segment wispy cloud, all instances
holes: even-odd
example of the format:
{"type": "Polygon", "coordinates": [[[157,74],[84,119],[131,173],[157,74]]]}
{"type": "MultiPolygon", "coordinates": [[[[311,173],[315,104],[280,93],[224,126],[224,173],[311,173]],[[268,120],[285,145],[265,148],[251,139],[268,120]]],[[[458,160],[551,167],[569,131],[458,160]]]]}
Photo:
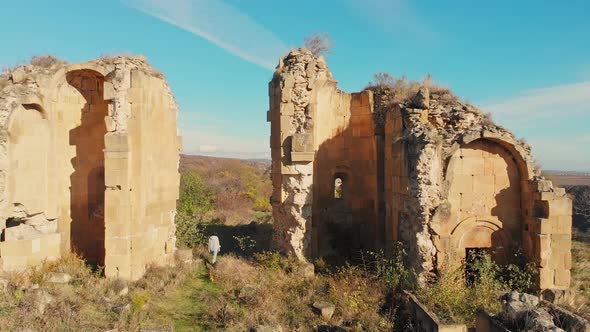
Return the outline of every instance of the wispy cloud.
{"type": "Polygon", "coordinates": [[[499,99],[489,103],[483,109],[490,111],[497,122],[510,128],[520,135],[524,135],[532,146],[534,155],[538,158],[545,169],[564,170],[579,170],[586,171],[590,170],[590,154],[586,152],[590,141],[589,126],[579,124],[590,123],[590,81],[554,86],[545,88],[528,90],[511,97],[499,99]]]}
{"type": "Polygon", "coordinates": [[[287,50],[286,45],[274,34],[266,29],[244,13],[220,0],[121,0],[133,8],[197,35],[209,41],[230,53],[252,63],[268,69],[273,70],[279,57],[287,50]]]}
{"type": "Polygon", "coordinates": [[[562,114],[565,110],[570,115],[578,113],[583,113],[590,112],[590,81],[563,85],[525,91],[518,95],[494,102],[488,104],[485,109],[500,117],[518,121],[528,121],[539,118],[544,118],[556,116],[562,114]]]}
{"type": "Polygon", "coordinates": [[[420,19],[407,0],[346,0],[346,5],[355,13],[361,14],[368,18],[370,22],[377,25],[386,31],[395,35],[412,35],[422,37],[434,37],[437,33],[429,27],[427,23],[420,19]]]}

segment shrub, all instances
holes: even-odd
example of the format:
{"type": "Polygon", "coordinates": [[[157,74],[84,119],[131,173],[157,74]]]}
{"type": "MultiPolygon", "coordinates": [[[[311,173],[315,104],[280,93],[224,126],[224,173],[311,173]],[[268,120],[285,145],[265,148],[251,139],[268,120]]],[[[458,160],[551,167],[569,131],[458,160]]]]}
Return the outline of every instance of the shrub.
{"type": "Polygon", "coordinates": [[[206,243],[205,228],[209,220],[204,220],[202,216],[190,216],[183,214],[178,214],[176,217],[176,235],[178,246],[186,248],[191,248],[197,245],[206,243]]]}
{"type": "Polygon", "coordinates": [[[418,297],[427,307],[431,308],[440,319],[444,321],[471,325],[475,324],[475,314],[477,309],[481,308],[490,313],[496,313],[500,311],[501,305],[498,293],[507,289],[506,285],[502,284],[498,277],[500,267],[494,262],[489,254],[482,253],[474,256],[469,263],[469,270],[470,280],[466,280],[465,275],[466,270],[464,265],[454,268],[445,268],[441,270],[437,278],[425,287],[420,288],[417,292],[418,297]]]}
{"type": "Polygon", "coordinates": [[[500,267],[498,273],[499,281],[507,288],[511,290],[516,290],[520,292],[532,293],[535,292],[535,281],[538,271],[534,263],[530,262],[520,249],[513,254],[509,263],[500,267]]]}
{"type": "Polygon", "coordinates": [[[61,65],[59,66],[67,65],[67,62],[56,57],[51,55],[43,55],[41,56],[34,56],[32,57],[30,62],[32,65],[41,67],[45,68],[49,68],[55,65],[61,65]]]}
{"type": "Polygon", "coordinates": [[[254,254],[254,257],[257,262],[264,267],[271,270],[277,270],[282,269],[287,265],[284,261],[284,257],[280,253],[276,251],[265,251],[254,254]]]}
{"type": "Polygon", "coordinates": [[[454,100],[457,99],[449,89],[434,83],[430,74],[426,75],[424,79],[421,82],[408,80],[406,76],[397,77],[385,72],[379,72],[373,75],[373,80],[369,82],[365,89],[371,90],[379,94],[385,94],[386,103],[391,105],[394,104],[399,104],[408,101],[416,95],[420,87],[424,86],[428,88],[431,93],[437,93],[448,97],[454,100]]]}
{"type": "Polygon", "coordinates": [[[132,295],[131,298],[131,305],[132,309],[134,312],[141,311],[144,307],[150,297],[148,292],[146,291],[140,290],[132,295]]]}
{"type": "Polygon", "coordinates": [[[249,236],[233,236],[233,239],[237,241],[238,248],[239,248],[242,253],[248,253],[252,251],[256,246],[256,241],[249,236]]]}
{"type": "Polygon", "coordinates": [[[324,55],[330,53],[334,46],[330,39],[329,33],[315,33],[315,34],[305,37],[304,42],[304,47],[310,50],[315,56],[324,55]]]}
{"type": "Polygon", "coordinates": [[[204,186],[200,176],[194,172],[183,172],[181,176],[180,194],[178,206],[178,213],[188,216],[201,215],[213,210],[213,196],[210,190],[204,186]]]}
{"type": "Polygon", "coordinates": [[[204,228],[206,223],[210,222],[212,218],[210,213],[213,209],[213,194],[203,184],[199,175],[194,172],[184,172],[181,176],[180,196],[177,207],[178,213],[176,217],[176,236],[179,245],[183,247],[191,247],[205,242],[204,228]]]}
{"type": "Polygon", "coordinates": [[[375,252],[368,252],[363,255],[363,263],[367,272],[374,275],[375,278],[382,281],[391,292],[398,292],[402,290],[414,289],[416,277],[415,273],[407,267],[404,261],[404,257],[406,257],[406,253],[401,243],[395,243],[393,246],[391,255],[386,255],[382,250],[375,252]]]}

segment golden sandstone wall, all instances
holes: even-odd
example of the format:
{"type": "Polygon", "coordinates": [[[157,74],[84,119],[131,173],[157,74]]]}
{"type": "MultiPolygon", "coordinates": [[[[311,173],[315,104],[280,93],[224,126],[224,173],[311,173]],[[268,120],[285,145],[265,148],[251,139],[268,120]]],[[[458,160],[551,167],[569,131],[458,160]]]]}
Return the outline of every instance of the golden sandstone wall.
{"type": "Polygon", "coordinates": [[[51,58],[42,63],[18,67],[0,78],[0,214],[3,237],[0,243],[0,270],[16,270],[37,264],[45,259],[55,259],[65,252],[74,251],[91,263],[105,266],[105,275],[131,279],[139,279],[149,262],[166,263],[174,249],[174,217],[179,181],[177,169],[180,143],[176,128],[177,107],[165,80],[141,57],[115,57],[70,66],[51,58]]]}
{"type": "Polygon", "coordinates": [[[269,86],[270,102],[269,119],[272,123],[271,145],[273,160],[272,166],[273,194],[271,199],[275,220],[282,220],[275,227],[275,244],[280,248],[301,258],[317,254],[339,256],[342,250],[353,251],[370,245],[376,235],[377,184],[376,142],[372,117],[372,93],[368,91],[360,93],[348,94],[338,90],[322,58],[316,58],[307,50],[292,51],[281,63],[278,70],[269,86]],[[342,180],[342,198],[334,198],[335,182],[337,178],[342,180]]]}
{"type": "Polygon", "coordinates": [[[376,86],[359,93],[348,94],[338,90],[323,58],[315,56],[305,49],[297,49],[282,58],[269,86],[271,134],[273,195],[271,199],[275,224],[274,243],[276,247],[303,260],[315,257],[339,258],[352,256],[360,249],[390,248],[399,240],[406,249],[408,262],[423,278],[444,266],[460,264],[474,251],[488,251],[500,262],[505,262],[520,249],[539,269],[539,289],[555,291],[569,287],[571,262],[571,202],[562,188],[555,188],[534,169],[529,146],[492,121],[480,110],[459,100],[447,90],[422,86],[413,98],[400,103],[388,102],[396,91],[384,86],[376,86]],[[342,182],[342,196],[335,195],[335,180],[342,182]]]}

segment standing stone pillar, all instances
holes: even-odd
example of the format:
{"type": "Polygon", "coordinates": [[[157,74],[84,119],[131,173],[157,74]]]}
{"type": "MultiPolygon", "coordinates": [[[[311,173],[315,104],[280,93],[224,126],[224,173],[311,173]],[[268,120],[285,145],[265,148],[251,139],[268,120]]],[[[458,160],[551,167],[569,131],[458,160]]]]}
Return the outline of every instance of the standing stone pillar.
{"type": "Polygon", "coordinates": [[[268,119],[271,123],[271,137],[273,194],[271,198],[274,221],[273,246],[286,254],[292,254],[304,261],[310,255],[311,243],[313,164],[315,149],[314,142],[313,109],[311,101],[313,87],[321,66],[317,65],[318,58],[306,49],[299,49],[291,52],[282,59],[269,86],[270,108],[268,119]]]}

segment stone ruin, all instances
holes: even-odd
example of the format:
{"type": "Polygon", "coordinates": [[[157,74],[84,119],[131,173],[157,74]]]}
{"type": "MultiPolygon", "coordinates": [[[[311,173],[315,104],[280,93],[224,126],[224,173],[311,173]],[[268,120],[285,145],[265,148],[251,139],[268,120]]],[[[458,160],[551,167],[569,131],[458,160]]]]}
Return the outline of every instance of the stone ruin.
{"type": "Polygon", "coordinates": [[[175,249],[175,215],[179,184],[178,164],[181,141],[177,131],[177,105],[163,76],[149,65],[144,57],[120,56],[71,65],[50,57],[35,57],[31,63],[8,71],[0,76],[0,271],[14,271],[58,258],[65,253],[73,251],[89,262],[104,267],[106,276],[134,280],[142,276],[148,263],[168,263],[175,249]]]}
{"type": "Polygon", "coordinates": [[[271,122],[272,177],[273,189],[271,200],[275,225],[273,242],[277,248],[302,260],[350,254],[361,249],[386,249],[400,241],[406,249],[407,259],[422,278],[444,266],[461,263],[473,253],[484,250],[491,253],[500,263],[520,249],[538,269],[538,286],[540,290],[566,290],[570,284],[572,203],[562,188],[558,188],[541,176],[533,161],[530,147],[505,129],[493,123],[485,113],[471,105],[460,101],[448,91],[422,86],[414,97],[402,103],[390,103],[392,90],[381,87],[350,94],[340,91],[323,58],[305,49],[297,49],[282,58],[269,85],[270,109],[266,119],[271,122]]]}

